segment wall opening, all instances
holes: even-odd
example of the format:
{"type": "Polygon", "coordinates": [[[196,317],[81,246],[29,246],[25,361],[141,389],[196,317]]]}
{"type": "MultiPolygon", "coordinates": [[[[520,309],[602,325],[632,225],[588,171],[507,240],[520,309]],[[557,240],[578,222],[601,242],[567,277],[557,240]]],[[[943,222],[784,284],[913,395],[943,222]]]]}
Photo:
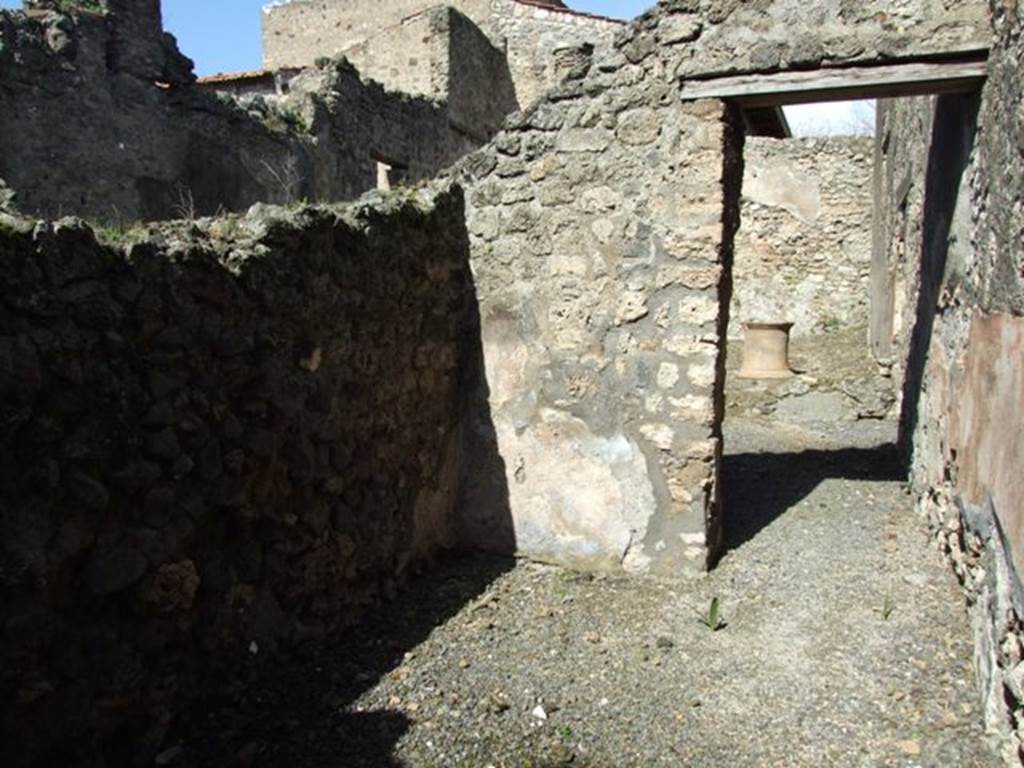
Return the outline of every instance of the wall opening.
{"type": "Polygon", "coordinates": [[[387,159],[375,152],[370,154],[376,165],[376,190],[381,191],[389,191],[403,183],[407,179],[408,165],[392,159],[387,159]]]}
{"type": "Polygon", "coordinates": [[[734,239],[726,366],[723,475],[723,545],[726,552],[743,544],[829,478],[848,476],[875,478],[892,473],[886,466],[895,434],[890,383],[866,344],[870,297],[872,193],[874,144],[874,117],[871,101],[851,108],[819,106],[786,117],[798,136],[750,135],[746,136],[739,228],[734,239]],[[756,358],[756,335],[784,337],[789,334],[788,369],[771,374],[756,358]]]}
{"type": "Polygon", "coordinates": [[[967,244],[969,223],[960,220],[966,175],[971,156],[978,96],[976,92],[879,100],[869,136],[865,109],[847,124],[847,131],[822,130],[826,135],[779,138],[747,135],[739,229],[735,238],[726,368],[723,476],[723,553],[738,547],[811,494],[816,487],[830,481],[901,479],[906,475],[899,448],[909,454],[940,285],[958,242],[967,244]],[[790,323],[790,376],[775,379],[743,376],[745,326],[756,323],[790,323]],[[933,117],[919,128],[933,143],[899,144],[886,126],[929,108],[933,117]]]}

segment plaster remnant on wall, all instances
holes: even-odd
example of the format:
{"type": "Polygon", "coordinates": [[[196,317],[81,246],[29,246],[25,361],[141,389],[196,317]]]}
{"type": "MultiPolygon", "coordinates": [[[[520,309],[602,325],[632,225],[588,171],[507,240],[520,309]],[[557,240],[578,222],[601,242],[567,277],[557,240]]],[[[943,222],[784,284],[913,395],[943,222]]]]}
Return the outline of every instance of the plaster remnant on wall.
{"type": "MultiPolygon", "coordinates": [[[[43,644],[14,631],[0,673],[24,705],[44,701],[30,730],[9,709],[0,713],[8,749],[45,753],[54,722],[79,724],[101,744],[130,717],[99,712],[98,690],[132,703],[143,751],[159,743],[193,691],[246,680],[240,674],[343,622],[361,602],[392,591],[414,565],[455,543],[595,570],[674,578],[704,572],[720,550],[723,371],[742,175],[740,110],[719,101],[681,102],[679,80],[740,70],[765,72],[918,58],[988,45],[982,2],[890,1],[881,4],[667,0],[630,26],[510,0],[457,0],[493,46],[477,46],[474,61],[504,64],[522,111],[509,115],[499,136],[446,173],[454,185],[436,194],[403,190],[344,211],[296,204],[303,198],[355,196],[376,185],[378,162],[422,180],[481,143],[479,114],[393,93],[360,79],[348,63],[330,59],[300,75],[281,101],[218,98],[192,89],[191,68],[160,30],[153,0],[122,29],[72,14],[0,15],[0,124],[25,152],[0,156],[0,171],[30,211],[115,204],[131,218],[180,212],[188,221],[134,234],[115,230],[131,247],[102,244],[76,220],[38,225],[0,213],[0,254],[14,265],[0,274],[12,337],[0,340],[4,424],[19,443],[0,462],[14,511],[3,515],[2,610],[50,635],[43,644]],[[52,653],[78,619],[89,624],[109,658],[71,671],[52,653]],[[72,715],[36,682],[50,678],[82,686],[88,694],[72,715]],[[242,207],[267,196],[297,206],[284,211],[257,204],[246,217],[200,218],[215,206],[242,207]],[[26,122],[42,82],[60,94],[60,110],[26,122]],[[34,178],[56,144],[90,165],[54,162],[50,179],[34,178]],[[204,674],[209,658],[224,659],[224,676],[204,674]],[[110,123],[126,104],[135,109],[127,123],[110,123]]],[[[928,282],[923,308],[943,308],[938,321],[904,296],[910,351],[906,381],[931,371],[908,430],[916,443],[915,487],[973,600],[989,719],[1020,754],[1022,644],[1016,554],[999,531],[1019,529],[1019,488],[998,461],[974,466],[952,447],[962,440],[980,457],[995,453],[979,430],[997,429],[977,408],[971,429],[950,426],[957,400],[1012,402],[1020,386],[1016,369],[981,376],[1020,344],[1020,124],[1000,117],[1020,113],[1020,17],[1007,3],[990,5],[999,39],[983,112],[986,129],[968,193],[953,201],[949,265],[926,259],[921,274],[902,268],[908,240],[890,263],[907,290],[928,282]]],[[[332,3],[292,2],[264,15],[279,52],[329,53],[338,40],[320,40],[332,3]]],[[[405,48],[380,69],[437,95],[457,42],[422,59],[405,48]]],[[[473,30],[420,4],[396,40],[431,32],[481,42],[473,30]]],[[[819,200],[758,198],[775,214],[818,224],[828,217],[830,184],[821,183],[819,200]]],[[[853,287],[863,275],[832,257],[806,281],[814,293],[836,274],[853,287]]],[[[965,126],[930,112],[922,121],[946,130],[936,147],[959,144],[965,126]]],[[[411,8],[405,0],[358,7],[367,24],[411,8]]],[[[347,41],[354,55],[378,56],[364,37],[347,41]]],[[[920,213],[911,187],[903,223],[920,213]]]]}
{"type": "Polygon", "coordinates": [[[539,420],[524,430],[517,430],[502,420],[496,422],[500,455],[519,457],[526,470],[525,482],[509,484],[509,507],[517,512],[513,516],[517,549],[538,559],[558,563],[568,563],[591,570],[614,570],[621,567],[627,552],[633,551],[634,569],[640,567],[635,561],[643,548],[633,540],[643,541],[654,498],[644,457],[636,443],[621,434],[603,438],[593,434],[582,420],[547,408],[539,414],[539,420]]]}
{"type": "Polygon", "coordinates": [[[781,165],[775,165],[759,170],[748,156],[747,167],[749,174],[745,181],[744,196],[753,202],[764,206],[777,207],[789,212],[806,223],[810,223],[817,219],[821,211],[821,190],[818,180],[812,177],[800,174],[794,168],[781,165]]]}
{"type": "MultiPolygon", "coordinates": [[[[491,489],[474,488],[471,469],[467,478],[464,523],[470,542],[585,568],[629,568],[633,571],[676,576],[706,563],[717,535],[708,535],[698,556],[677,537],[679,532],[703,531],[717,519],[716,500],[706,466],[698,477],[686,465],[689,459],[712,461],[720,447],[714,415],[720,301],[739,185],[736,114],[717,103],[678,104],[669,99],[655,66],[629,66],[618,53],[597,51],[577,93],[558,91],[522,115],[513,117],[493,144],[456,170],[469,189],[470,221],[490,210],[503,222],[503,237],[490,241],[473,230],[472,261],[480,295],[487,391],[479,390],[492,412],[501,456],[526,456],[526,482],[510,491],[510,508],[515,530],[496,533],[487,513],[491,489]],[[595,441],[621,438],[634,446],[634,462],[620,465],[615,483],[592,464],[595,441]],[[580,499],[596,507],[592,513],[617,536],[598,549],[617,552],[616,557],[600,556],[574,541],[594,523],[579,510],[580,499]],[[508,178],[506,168],[530,191],[519,204],[491,193],[496,179],[508,178]],[[624,523],[613,510],[622,501],[625,472],[630,486],[648,487],[624,523]],[[538,413],[563,413],[557,430],[538,413]],[[618,548],[625,541],[634,555],[626,565],[618,548]],[[531,375],[520,372],[528,359],[531,375]]],[[[470,430],[469,457],[485,434],[470,430]]]]}

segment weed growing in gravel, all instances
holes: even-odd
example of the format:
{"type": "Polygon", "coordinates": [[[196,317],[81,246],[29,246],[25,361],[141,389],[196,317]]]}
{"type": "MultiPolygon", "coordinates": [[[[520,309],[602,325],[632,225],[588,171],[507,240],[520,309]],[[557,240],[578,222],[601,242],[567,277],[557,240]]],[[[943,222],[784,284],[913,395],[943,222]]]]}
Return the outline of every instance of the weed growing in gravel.
{"type": "Polygon", "coordinates": [[[716,632],[723,629],[727,626],[721,615],[719,598],[717,596],[712,598],[709,608],[706,612],[699,614],[699,619],[702,624],[712,632],[716,632]]]}
{"type": "Polygon", "coordinates": [[[888,621],[895,609],[895,602],[891,594],[887,593],[885,596],[881,610],[881,615],[884,621],[888,621]]]}

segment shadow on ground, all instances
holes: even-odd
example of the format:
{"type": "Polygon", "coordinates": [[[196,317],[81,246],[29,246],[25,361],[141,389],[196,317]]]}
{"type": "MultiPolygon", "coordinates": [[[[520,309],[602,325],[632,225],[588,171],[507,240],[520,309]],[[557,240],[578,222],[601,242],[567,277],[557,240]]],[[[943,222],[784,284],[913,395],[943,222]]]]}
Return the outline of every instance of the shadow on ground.
{"type": "Polygon", "coordinates": [[[807,496],[822,482],[828,479],[843,479],[877,481],[898,481],[905,477],[896,445],[886,444],[871,448],[852,448],[832,450],[815,449],[786,453],[755,452],[726,455],[723,462],[724,514],[724,552],[732,551],[748,541],[807,496]]]}
{"type": "Polygon", "coordinates": [[[433,629],[441,625],[486,590],[495,579],[515,565],[512,559],[479,555],[449,557],[427,575],[412,579],[406,590],[393,601],[373,607],[356,626],[340,631],[312,658],[284,666],[275,677],[252,689],[241,703],[215,710],[197,722],[176,764],[206,768],[230,766],[328,768],[399,768],[402,764],[393,757],[395,745],[412,725],[406,714],[395,710],[358,712],[350,705],[384,676],[398,673],[406,654],[428,637],[433,629]]]}

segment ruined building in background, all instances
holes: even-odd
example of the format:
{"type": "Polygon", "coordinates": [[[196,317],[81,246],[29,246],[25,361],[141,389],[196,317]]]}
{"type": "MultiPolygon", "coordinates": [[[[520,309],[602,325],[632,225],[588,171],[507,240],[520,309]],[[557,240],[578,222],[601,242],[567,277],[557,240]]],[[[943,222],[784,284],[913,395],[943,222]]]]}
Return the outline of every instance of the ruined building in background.
{"type": "MultiPolygon", "coordinates": [[[[970,595],[989,725],[1019,762],[1024,712],[1020,533],[1024,524],[1022,314],[1021,6],[1009,0],[850,2],[667,0],[601,44],[576,47],[566,68],[540,55],[534,73],[519,75],[509,42],[508,74],[520,106],[491,140],[466,157],[467,125],[437,100],[403,96],[363,81],[341,60],[313,61],[282,98],[238,100],[201,89],[161,28],[156,4],[111,3],[97,11],[0,13],[0,136],[20,152],[0,154],[0,173],[24,210],[49,217],[122,208],[133,218],[182,212],[185,222],[95,232],[77,220],[38,223],[9,213],[0,217],[0,389],[5,437],[1,444],[0,688],[12,706],[0,711],[6,765],[105,758],[124,765],[135,747],[147,763],[194,705],[318,639],[449,546],[475,547],[592,570],[674,578],[707,570],[719,555],[727,498],[721,483],[725,361],[749,112],[824,91],[832,99],[867,80],[876,94],[953,92],[884,110],[873,179],[872,346],[903,389],[902,435],[914,488],[970,595]],[[346,206],[302,205],[302,197],[333,200],[377,186],[381,167],[404,157],[414,180],[448,169],[441,180],[346,206]],[[204,219],[196,213],[244,207],[268,198],[293,206],[204,219]],[[559,71],[540,98],[527,87],[559,71]],[[54,744],[53,722],[75,738],[54,744]]],[[[468,3],[460,12],[483,32],[482,60],[501,63],[499,42],[468,3]]],[[[508,2],[509,11],[548,20],[572,16],[551,5],[508,2]]],[[[271,12],[272,19],[332,4],[294,2],[271,12]]],[[[366,35],[336,43],[373,51],[366,35]]]]}
{"type": "MultiPolygon", "coordinates": [[[[509,36],[497,38],[452,5],[432,6],[396,28],[382,30],[378,49],[365,40],[360,51],[346,51],[359,70],[327,43],[294,66],[196,79],[173,37],[163,32],[159,3],[112,0],[75,6],[53,0],[34,0],[26,17],[16,12],[0,13],[0,74],[7,86],[0,96],[0,132],[20,150],[0,156],[0,176],[17,192],[20,210],[47,217],[76,213],[109,223],[241,210],[259,201],[350,200],[371,189],[426,180],[488,141],[535,90],[584,76],[597,47],[608,49],[620,22],[510,1],[499,26],[509,36]],[[392,66],[381,57],[387,49],[416,53],[409,68],[392,66]],[[544,64],[541,74],[513,66],[514,51],[544,64]]],[[[747,111],[747,123],[771,135],[787,134],[778,108],[747,111]]],[[[314,5],[301,2],[268,8],[267,24],[304,9],[314,5]]]]}
{"type": "MultiPolygon", "coordinates": [[[[393,92],[366,80],[344,60],[323,59],[319,65],[292,74],[290,93],[280,98],[252,97],[237,99],[196,83],[191,62],[179,52],[173,37],[163,33],[159,3],[110,0],[65,14],[66,3],[35,1],[26,13],[0,11],[0,81],[0,135],[19,151],[0,154],[0,175],[16,193],[19,209],[42,216],[85,215],[108,224],[240,210],[262,200],[284,204],[305,200],[348,200],[377,187],[383,171],[397,181],[415,182],[431,177],[486,141],[512,107],[494,87],[474,112],[466,108],[457,122],[449,105],[434,99],[393,92]]],[[[500,83],[505,62],[479,34],[466,33],[463,48],[480,52],[466,78],[479,78],[471,91],[484,93],[484,83],[500,83]]]]}
{"type": "Polygon", "coordinates": [[[265,7],[263,21],[263,64],[268,70],[311,65],[318,56],[344,55],[366,76],[404,93],[445,98],[449,92],[448,80],[474,68],[472,56],[458,36],[450,34],[446,18],[452,9],[469,20],[507,60],[507,73],[516,107],[528,107],[583,63],[579,48],[608,48],[624,21],[574,11],[558,0],[452,0],[442,3],[429,0],[383,0],[379,2],[351,2],[347,0],[293,0],[265,7]]]}
{"type": "MultiPolygon", "coordinates": [[[[518,109],[528,108],[561,82],[580,78],[588,69],[594,53],[609,49],[626,23],[620,20],[578,11],[557,0],[452,0],[442,3],[425,0],[388,0],[372,3],[341,1],[290,0],[265,6],[263,20],[263,73],[255,73],[264,79],[276,72],[311,66],[320,57],[345,56],[365,77],[379,82],[391,90],[444,101],[456,125],[478,125],[481,109],[500,118],[518,109]],[[502,60],[499,72],[490,67],[481,72],[481,57],[489,61],[496,55],[502,60]]],[[[790,135],[781,108],[746,109],[743,117],[749,131],[778,138],[790,135]]],[[[674,32],[682,43],[700,34],[697,26],[674,32]]]]}

